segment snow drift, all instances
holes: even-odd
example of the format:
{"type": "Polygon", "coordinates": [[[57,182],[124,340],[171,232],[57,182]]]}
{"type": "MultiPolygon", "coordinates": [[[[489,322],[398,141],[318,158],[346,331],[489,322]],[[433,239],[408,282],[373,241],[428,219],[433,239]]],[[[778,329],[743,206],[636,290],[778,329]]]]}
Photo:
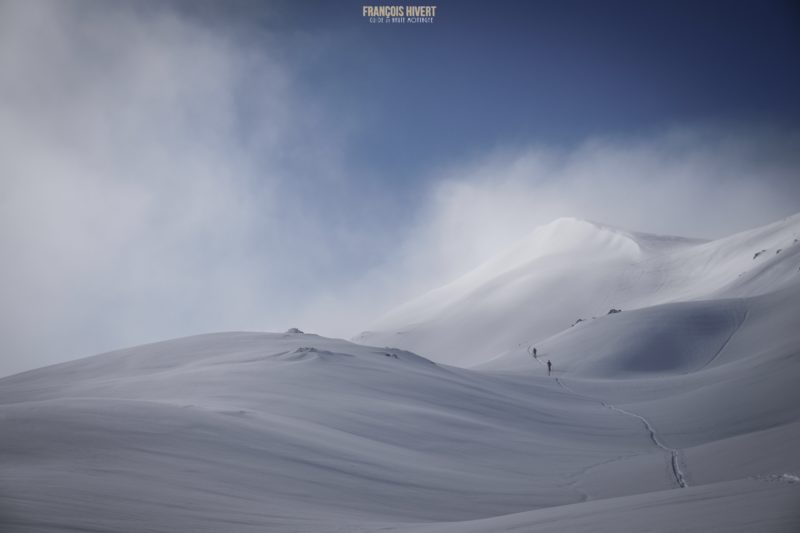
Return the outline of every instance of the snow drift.
{"type": "Polygon", "coordinates": [[[799,214],[767,226],[710,242],[630,232],[582,220],[565,218],[534,230],[530,236],[511,249],[458,279],[392,311],[354,339],[359,342],[398,346],[424,354],[439,362],[468,366],[484,363],[513,346],[534,344],[568,328],[579,320],[586,321],[607,315],[610,309],[630,310],[673,302],[752,296],[778,290],[800,280],[800,218],[799,214]]]}
{"type": "Polygon", "coordinates": [[[794,531],[800,528],[800,455],[795,448],[800,436],[800,244],[800,216],[712,242],[639,234],[566,218],[534,231],[523,243],[458,280],[396,310],[360,338],[399,348],[370,346],[293,331],[281,334],[239,332],[203,335],[125,349],[0,379],[0,527],[9,532],[104,531],[212,532],[301,531],[495,532],[500,531],[794,531]],[[554,362],[552,376],[543,364],[554,362]]]}

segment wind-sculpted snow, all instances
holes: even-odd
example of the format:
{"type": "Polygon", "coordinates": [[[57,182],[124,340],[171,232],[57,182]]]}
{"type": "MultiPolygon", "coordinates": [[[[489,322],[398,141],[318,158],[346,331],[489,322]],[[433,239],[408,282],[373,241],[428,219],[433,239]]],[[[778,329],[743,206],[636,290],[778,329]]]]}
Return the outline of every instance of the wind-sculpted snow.
{"type": "MultiPolygon", "coordinates": [[[[263,528],[296,530],[306,521],[314,531],[333,520],[359,524],[372,521],[462,520],[578,502],[603,496],[603,490],[584,491],[574,483],[581,471],[619,456],[648,452],[648,439],[632,422],[562,392],[552,380],[501,378],[439,365],[403,350],[365,347],[310,335],[232,333],[194,337],[128,349],[0,379],[0,458],[2,521],[13,531],[107,530],[234,531],[263,528]]],[[[647,491],[670,487],[669,477],[656,475],[645,484],[647,491]]]]}
{"type": "Polygon", "coordinates": [[[396,345],[425,355],[436,361],[461,366],[480,365],[513,347],[537,343],[567,329],[579,320],[584,324],[607,314],[610,309],[632,310],[668,303],[757,296],[800,282],[800,214],[766,226],[710,242],[629,232],[575,219],[561,219],[535,230],[529,237],[507,252],[451,283],[435,290],[389,313],[356,338],[358,342],[396,345]]]}
{"type": "MultiPolygon", "coordinates": [[[[714,364],[716,359],[733,336],[743,324],[747,315],[748,304],[746,299],[722,300],[668,304],[613,314],[582,322],[538,343],[537,346],[543,356],[553,359],[559,369],[568,371],[570,375],[620,378],[645,376],[649,374],[658,376],[686,374],[714,364]]],[[[530,353],[524,346],[514,348],[479,367],[488,369],[501,370],[530,369],[530,353]]]]}
{"type": "Polygon", "coordinates": [[[396,312],[391,320],[419,318],[410,328],[368,336],[426,349],[422,356],[400,348],[367,346],[300,332],[208,334],[125,349],[0,379],[0,528],[3,532],[132,531],[185,532],[342,532],[679,531],[796,531],[800,529],[800,457],[796,444],[800,435],[800,248],[794,240],[800,218],[795,218],[714,242],[641,235],[566,218],[534,233],[524,245],[396,312]],[[463,368],[432,361],[427,355],[472,367],[463,368]]]}
{"type": "Polygon", "coordinates": [[[723,533],[784,533],[796,531],[800,523],[797,508],[800,491],[779,481],[753,480],[715,484],[678,491],[667,491],[601,501],[459,523],[417,525],[386,530],[391,532],[416,533],[530,533],[639,533],[645,531],[723,533]]]}

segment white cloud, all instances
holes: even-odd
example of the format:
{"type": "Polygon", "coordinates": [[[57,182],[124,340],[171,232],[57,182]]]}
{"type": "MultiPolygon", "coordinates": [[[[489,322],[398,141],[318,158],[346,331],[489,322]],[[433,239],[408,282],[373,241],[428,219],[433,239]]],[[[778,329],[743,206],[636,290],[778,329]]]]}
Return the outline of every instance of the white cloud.
{"type": "Polygon", "coordinates": [[[304,137],[311,146],[318,139],[297,123],[312,119],[292,97],[289,73],[264,51],[230,40],[165,8],[153,11],[127,6],[94,5],[92,11],[68,3],[3,3],[0,13],[0,227],[3,357],[0,374],[123,345],[210,329],[257,327],[278,317],[266,303],[282,290],[276,278],[286,266],[271,260],[271,244],[281,242],[284,228],[276,224],[293,163],[286,140],[304,137]]]}
{"type": "Polygon", "coordinates": [[[712,238],[768,223],[800,209],[800,135],[763,129],[684,128],[641,139],[593,139],[572,150],[542,147],[496,152],[450,168],[435,181],[431,202],[403,253],[427,264],[425,268],[449,277],[473,266],[522,237],[534,227],[562,216],[576,216],[638,231],[712,238]]]}
{"type": "Polygon", "coordinates": [[[720,127],[674,129],[662,134],[637,139],[625,138],[593,139],[571,150],[541,147],[497,151],[455,164],[432,178],[428,200],[397,252],[348,292],[353,326],[365,329],[382,312],[464,273],[521,239],[534,228],[563,216],[580,217],[636,231],[693,237],[714,238],[769,223],[800,210],[800,141],[797,133],[760,128],[720,127]]]}

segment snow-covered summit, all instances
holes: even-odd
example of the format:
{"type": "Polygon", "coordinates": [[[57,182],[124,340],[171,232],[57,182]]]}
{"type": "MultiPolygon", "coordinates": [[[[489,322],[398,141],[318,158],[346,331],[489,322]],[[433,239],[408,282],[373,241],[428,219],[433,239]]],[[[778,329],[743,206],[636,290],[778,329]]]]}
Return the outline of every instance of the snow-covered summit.
{"type": "Polygon", "coordinates": [[[798,530],[800,409],[800,315],[796,312],[800,294],[800,216],[709,243],[642,234],[566,218],[533,231],[522,243],[458,280],[411,303],[387,319],[416,321],[375,335],[371,346],[290,330],[284,333],[231,332],[201,335],[123,349],[0,379],[0,529],[14,533],[78,531],[251,532],[395,531],[401,533],[568,531],[599,533],[653,531],[794,531],[798,530]],[[453,362],[471,369],[434,363],[423,355],[453,362]],[[390,347],[419,345],[422,355],[390,347]]]}
{"type": "Polygon", "coordinates": [[[633,233],[589,221],[570,217],[562,217],[546,225],[536,228],[512,247],[455,280],[393,310],[372,325],[377,330],[387,329],[384,326],[404,322],[423,321],[434,316],[462,298],[466,294],[477,289],[491,280],[523,268],[535,261],[554,261],[553,257],[568,256],[564,259],[569,262],[569,255],[591,256],[595,260],[617,257],[635,259],[641,255],[640,245],[633,233]]]}
{"type": "Polygon", "coordinates": [[[544,339],[567,328],[578,320],[604,315],[612,308],[628,310],[672,302],[727,297],[752,296],[773,291],[798,280],[797,270],[800,265],[800,215],[794,215],[772,224],[713,241],[632,232],[574,218],[561,218],[536,229],[516,245],[456,280],[407,303],[388,313],[354,339],[358,342],[395,345],[424,354],[438,361],[467,366],[481,363],[518,344],[544,339]]]}

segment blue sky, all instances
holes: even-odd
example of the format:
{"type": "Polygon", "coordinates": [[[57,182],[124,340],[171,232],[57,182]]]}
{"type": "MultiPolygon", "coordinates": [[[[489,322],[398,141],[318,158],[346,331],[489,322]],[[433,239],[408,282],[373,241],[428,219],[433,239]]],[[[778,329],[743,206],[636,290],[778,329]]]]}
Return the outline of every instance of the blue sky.
{"type": "Polygon", "coordinates": [[[427,169],[488,147],[537,143],[573,146],[594,135],[641,134],[688,122],[766,121],[792,126],[800,116],[800,54],[800,11],[793,2],[612,2],[566,1],[440,2],[435,25],[370,25],[359,14],[362,2],[295,2],[287,4],[271,26],[288,35],[287,43],[325,35],[325,46],[306,62],[300,60],[299,79],[312,97],[338,121],[353,124],[351,163],[378,173],[411,180],[421,179],[427,169]]]}
{"type": "Polygon", "coordinates": [[[714,237],[773,221],[800,210],[800,54],[800,13],[792,2],[620,2],[616,1],[438,2],[434,25],[370,25],[357,2],[19,2],[0,3],[0,243],[1,374],[128,345],[207,331],[305,329],[335,336],[353,336],[386,310],[471,268],[540,225],[560,216],[579,216],[642,231],[714,237]]]}

